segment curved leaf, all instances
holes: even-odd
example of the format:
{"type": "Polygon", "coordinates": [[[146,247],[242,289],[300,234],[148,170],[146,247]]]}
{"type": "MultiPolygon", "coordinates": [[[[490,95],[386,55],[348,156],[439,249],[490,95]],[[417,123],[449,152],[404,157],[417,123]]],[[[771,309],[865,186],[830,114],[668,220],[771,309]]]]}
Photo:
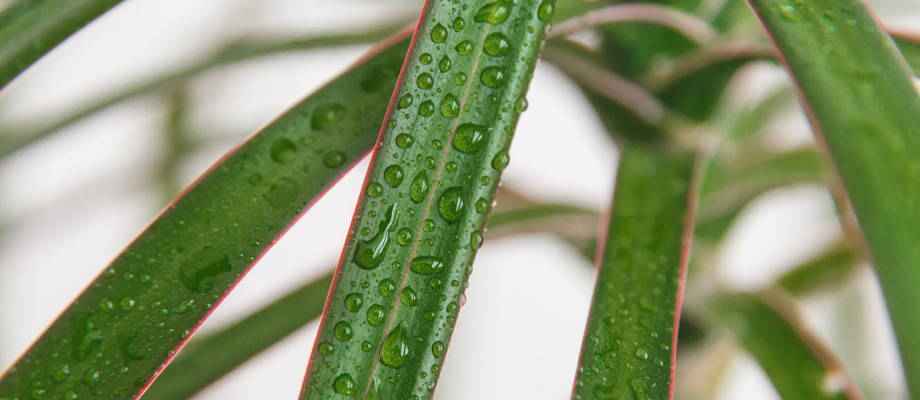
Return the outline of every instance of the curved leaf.
{"type": "Polygon", "coordinates": [[[123,1],[121,0],[69,0],[64,2],[52,0],[20,0],[0,15],[0,90],[41,57],[54,48],[72,34],[123,1]]]}
{"type": "Polygon", "coordinates": [[[99,275],[0,380],[0,397],[28,398],[37,394],[50,398],[137,398],[202,321],[249,268],[308,206],[313,202],[372,147],[374,130],[378,127],[408,42],[401,36],[383,45],[372,59],[360,64],[301,102],[222,159],[170,206],[99,275]]]}
{"type": "Polygon", "coordinates": [[[40,121],[33,126],[0,126],[0,158],[4,157],[38,142],[65,128],[116,105],[134,98],[151,93],[166,86],[187,80],[197,75],[215,68],[264,57],[295,51],[301,51],[330,46],[340,46],[375,42],[397,32],[404,24],[379,26],[365,31],[275,39],[246,40],[231,42],[211,55],[190,64],[156,76],[129,84],[95,100],[89,101],[57,117],[44,116],[36,119],[40,121]]]}
{"type": "Polygon", "coordinates": [[[740,343],[755,359],[770,379],[783,400],[808,400],[831,399],[845,400],[861,399],[858,390],[845,373],[841,364],[822,343],[808,333],[790,305],[785,304],[776,296],[761,296],[745,294],[722,295],[710,302],[708,306],[712,319],[729,328],[740,343]]]}
{"type": "Polygon", "coordinates": [[[305,399],[327,399],[338,395],[381,399],[430,398],[459,309],[473,258],[481,242],[483,226],[502,170],[508,163],[508,149],[517,119],[525,104],[524,97],[553,8],[554,0],[475,0],[459,4],[450,0],[427,1],[399,82],[381,131],[380,148],[374,155],[351,231],[336,271],[301,395],[305,399]]]}
{"type": "MultiPolygon", "coordinates": [[[[321,314],[332,277],[331,273],[309,282],[281,296],[276,300],[235,323],[215,333],[202,337],[196,337],[169,366],[144,396],[144,400],[177,400],[186,399],[316,318],[321,314]]],[[[554,223],[556,219],[577,217],[595,218],[594,212],[563,204],[536,204],[493,214],[487,225],[489,229],[486,236],[488,240],[531,232],[553,232],[566,233],[561,225],[554,223]]]]}
{"type": "Polygon", "coordinates": [[[672,155],[627,146],[622,150],[617,175],[616,191],[604,249],[599,261],[600,266],[579,363],[573,399],[672,399],[678,335],[677,329],[683,297],[683,286],[692,238],[695,188],[692,178],[695,170],[692,158],[685,155],[672,155]]]}
{"type": "Polygon", "coordinates": [[[920,301],[920,268],[920,247],[915,244],[920,235],[920,188],[907,183],[920,181],[920,165],[915,151],[920,147],[920,125],[916,122],[920,111],[920,96],[913,84],[907,64],[888,35],[878,27],[861,0],[813,0],[809,2],[786,0],[749,0],[781,51],[788,68],[798,84],[814,130],[826,146],[841,178],[872,254],[899,346],[911,397],[920,398],[920,334],[920,314],[915,311],[920,301]]]}

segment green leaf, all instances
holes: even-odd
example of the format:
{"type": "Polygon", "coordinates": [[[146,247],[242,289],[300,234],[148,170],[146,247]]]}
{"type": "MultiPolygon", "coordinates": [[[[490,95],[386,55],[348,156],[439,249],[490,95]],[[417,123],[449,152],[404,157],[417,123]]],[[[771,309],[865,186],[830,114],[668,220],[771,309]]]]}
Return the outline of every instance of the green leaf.
{"type": "Polygon", "coordinates": [[[408,44],[403,35],[381,46],[374,57],[355,67],[291,109],[216,164],[177,201],[170,206],[101,273],[0,380],[0,397],[25,398],[38,394],[49,398],[135,398],[236,282],[300,214],[371,148],[379,124],[408,44]]]}
{"type": "Polygon", "coordinates": [[[36,61],[71,35],[121,2],[123,0],[69,0],[64,2],[53,0],[20,0],[0,15],[0,90],[36,61]]]}
{"type": "Polygon", "coordinates": [[[839,242],[812,258],[784,273],[777,281],[777,286],[785,290],[792,295],[800,297],[810,295],[825,288],[835,288],[850,278],[861,260],[859,254],[850,246],[843,242],[839,242]]]}
{"type": "Polygon", "coordinates": [[[58,116],[41,116],[34,125],[0,127],[0,159],[51,136],[65,128],[126,101],[155,92],[159,89],[185,81],[218,67],[239,63],[258,58],[273,56],[290,52],[303,51],[332,46],[340,46],[369,43],[377,41],[393,34],[405,24],[379,26],[365,31],[274,39],[243,40],[232,42],[200,60],[159,75],[132,83],[94,100],[89,100],[58,116]]]}
{"type": "Polygon", "coordinates": [[[920,76],[920,33],[916,32],[892,32],[892,36],[900,51],[911,67],[914,74],[920,76]]]}
{"type": "Polygon", "coordinates": [[[509,162],[507,153],[524,98],[553,7],[553,0],[479,0],[465,2],[462,7],[450,0],[427,1],[411,49],[381,133],[381,145],[372,160],[362,196],[333,283],[301,395],[305,399],[328,399],[339,395],[380,399],[430,398],[461,303],[474,255],[482,240],[482,231],[501,172],[509,162]],[[361,298],[362,308],[349,307],[348,299],[361,298]]]}
{"type": "Polygon", "coordinates": [[[683,285],[692,237],[694,201],[694,162],[688,155],[677,155],[626,146],[621,152],[613,207],[583,344],[573,397],[580,399],[670,399],[673,392],[673,369],[676,358],[677,323],[680,319],[683,285]]]}
{"type": "MultiPolygon", "coordinates": [[[[332,277],[331,272],[309,282],[281,296],[276,300],[235,323],[215,333],[202,337],[196,337],[168,367],[144,396],[144,400],[176,400],[187,399],[245,362],[309,323],[321,314],[332,277]]],[[[593,212],[565,204],[533,204],[502,212],[497,211],[490,217],[486,236],[489,240],[534,232],[546,232],[564,234],[571,228],[557,223],[561,218],[571,222],[571,218],[597,218],[593,212]]],[[[363,306],[363,298],[360,304],[352,298],[351,306],[363,306]]]]}
{"type": "Polygon", "coordinates": [[[920,146],[920,125],[916,122],[920,111],[920,96],[913,84],[907,64],[888,35],[878,27],[861,0],[814,0],[810,2],[751,0],[752,5],[773,37],[799,87],[815,132],[826,145],[842,180],[871,252],[899,345],[902,363],[912,398],[920,398],[920,334],[920,313],[915,309],[920,302],[920,268],[920,247],[915,242],[920,235],[920,188],[908,183],[920,181],[920,162],[915,152],[920,146]]]}
{"type": "Polygon", "coordinates": [[[707,306],[711,320],[730,329],[747,352],[753,356],[767,375],[782,399],[789,400],[848,399],[859,399],[858,390],[848,378],[839,362],[817,339],[807,332],[791,306],[786,304],[777,296],[761,296],[746,294],[723,295],[710,301],[707,306]]]}

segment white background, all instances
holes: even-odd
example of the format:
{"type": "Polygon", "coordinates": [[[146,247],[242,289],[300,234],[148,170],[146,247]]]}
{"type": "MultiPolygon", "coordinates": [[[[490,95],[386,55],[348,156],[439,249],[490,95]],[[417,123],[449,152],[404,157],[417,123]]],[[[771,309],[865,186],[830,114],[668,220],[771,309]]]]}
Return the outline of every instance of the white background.
{"type": "MultiPolygon", "coordinates": [[[[135,235],[160,208],[159,195],[147,188],[144,167],[158,158],[162,105],[156,97],[128,103],[68,129],[62,134],[0,163],[0,242],[0,370],[4,369],[104,265],[135,235]]],[[[302,33],[359,27],[387,15],[402,16],[415,12],[415,1],[379,1],[261,0],[130,0],[120,6],[61,46],[0,93],[0,126],[52,115],[74,103],[190,61],[220,43],[227,33],[302,33]]],[[[593,283],[593,271],[573,250],[544,236],[536,236],[487,244],[478,256],[468,295],[436,397],[440,399],[565,399],[570,391],[593,283]]],[[[569,201],[601,209],[606,207],[613,186],[616,152],[579,92],[550,67],[540,65],[529,96],[530,107],[521,120],[505,182],[547,199],[569,201]]],[[[186,181],[193,179],[235,141],[262,125],[340,71],[365,49],[350,48],[276,57],[216,71],[195,82],[195,128],[203,134],[231,138],[186,162],[183,170],[186,181]]],[[[838,230],[828,196],[818,188],[804,187],[769,195],[745,215],[719,258],[721,285],[747,289],[760,287],[783,269],[835,237],[838,230]]],[[[341,182],[280,241],[216,312],[203,329],[212,329],[252,310],[305,279],[317,275],[339,254],[365,168],[363,164],[341,182]]],[[[295,398],[316,328],[311,324],[199,396],[203,399],[295,398]]],[[[893,344],[871,274],[865,273],[845,291],[853,307],[864,307],[873,316],[869,355],[839,349],[853,370],[881,385],[903,391],[893,344]]],[[[742,356],[735,360],[722,399],[772,399],[777,397],[753,362],[742,356]]],[[[843,341],[833,315],[842,311],[830,296],[810,301],[806,311],[817,333],[836,346],[843,341]]],[[[909,27],[920,10],[917,0],[877,1],[877,11],[890,23],[909,27]]],[[[795,111],[778,127],[785,144],[810,141],[806,125],[795,111]]],[[[774,81],[783,74],[767,66],[750,73],[774,81]]]]}

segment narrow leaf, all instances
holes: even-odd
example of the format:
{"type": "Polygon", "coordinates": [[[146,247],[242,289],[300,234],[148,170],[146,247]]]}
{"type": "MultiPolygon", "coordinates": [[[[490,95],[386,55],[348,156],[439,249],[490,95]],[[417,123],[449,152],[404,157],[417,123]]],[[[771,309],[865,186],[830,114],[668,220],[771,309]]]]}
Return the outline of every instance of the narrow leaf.
{"type": "Polygon", "coordinates": [[[17,76],[68,37],[121,2],[123,0],[69,0],[64,2],[53,0],[19,0],[0,15],[0,90],[17,76]]]}
{"type": "Polygon", "coordinates": [[[483,226],[502,170],[507,166],[510,141],[539,52],[545,29],[553,10],[554,0],[475,0],[459,4],[450,0],[426,1],[398,86],[381,129],[380,146],[373,158],[356,215],[337,269],[301,394],[302,399],[326,399],[338,396],[387,399],[430,398],[458,312],[474,255],[481,243],[483,226]],[[360,297],[361,308],[353,306],[360,297]]]}
{"type": "Polygon", "coordinates": [[[722,295],[707,305],[714,321],[729,328],[747,352],[753,356],[767,375],[783,400],[860,399],[859,391],[847,376],[840,363],[827,348],[807,331],[791,307],[776,296],[761,296],[745,294],[722,295]]]}
{"type": "MultiPolygon", "coordinates": [[[[332,277],[330,272],[281,296],[276,300],[235,323],[215,333],[202,337],[196,337],[169,366],[144,396],[144,400],[178,400],[187,399],[210,384],[318,317],[321,313],[332,277]]],[[[594,213],[570,205],[556,204],[536,204],[494,214],[490,217],[486,236],[489,240],[535,232],[566,234],[571,227],[565,227],[555,222],[561,218],[571,222],[571,218],[595,218],[594,213]]]]}
{"type": "Polygon", "coordinates": [[[842,241],[833,245],[825,251],[784,273],[777,281],[777,286],[796,296],[806,296],[827,288],[835,288],[852,276],[861,259],[859,253],[842,241]]]}
{"type": "Polygon", "coordinates": [[[920,146],[920,125],[916,122],[920,111],[920,96],[913,84],[907,64],[888,35],[880,29],[861,0],[815,0],[808,2],[785,0],[750,0],[751,4],[772,36],[799,88],[814,130],[827,148],[845,187],[871,252],[899,346],[901,358],[912,397],[920,399],[920,334],[920,315],[915,308],[920,302],[920,268],[920,249],[915,240],[920,236],[920,188],[908,183],[920,181],[920,171],[916,151],[920,146]]]}
{"type": "Polygon", "coordinates": [[[669,399],[673,397],[678,325],[683,295],[683,285],[692,237],[694,201],[694,164],[691,157],[646,150],[636,147],[625,147],[621,152],[613,207],[588,321],[573,396],[577,399],[669,399]]]}
{"type": "Polygon", "coordinates": [[[364,31],[270,39],[250,39],[232,42],[199,60],[167,72],[131,83],[98,98],[80,102],[77,106],[59,116],[43,116],[35,118],[39,122],[23,126],[0,126],[0,159],[38,142],[72,125],[126,101],[155,92],[163,87],[185,81],[218,67],[236,64],[250,60],[298,51],[304,51],[318,48],[370,43],[380,40],[397,32],[405,23],[379,26],[364,31]]]}
{"type": "Polygon", "coordinates": [[[900,51],[911,67],[915,75],[920,76],[920,32],[892,31],[892,36],[898,46],[900,51]]]}
{"type": "Polygon", "coordinates": [[[404,35],[393,39],[380,48],[373,59],[355,67],[291,109],[216,164],[178,200],[170,206],[98,276],[0,380],[0,397],[29,398],[37,393],[48,398],[138,398],[173,355],[242,276],[299,215],[370,149],[374,136],[366,133],[377,129],[407,45],[404,35]]]}

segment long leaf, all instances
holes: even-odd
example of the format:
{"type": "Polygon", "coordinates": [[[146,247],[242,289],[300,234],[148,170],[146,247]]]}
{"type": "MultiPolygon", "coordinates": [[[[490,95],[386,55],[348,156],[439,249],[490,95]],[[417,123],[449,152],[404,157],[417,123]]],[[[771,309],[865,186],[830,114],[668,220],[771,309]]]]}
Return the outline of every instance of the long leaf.
{"type": "Polygon", "coordinates": [[[822,343],[807,332],[793,309],[776,296],[762,296],[746,294],[732,294],[719,297],[710,301],[707,307],[711,313],[710,319],[729,328],[747,352],[753,356],[767,375],[783,400],[815,400],[826,399],[851,400],[860,398],[858,391],[845,373],[841,364],[822,343]]]}
{"type": "Polygon", "coordinates": [[[397,32],[405,23],[384,25],[363,31],[289,38],[249,40],[232,42],[202,59],[159,75],[129,84],[97,99],[88,100],[59,116],[41,116],[34,126],[0,126],[0,158],[4,157],[38,142],[65,128],[116,105],[143,95],[149,94],[166,86],[187,80],[212,69],[259,58],[297,51],[303,51],[325,47],[370,43],[380,40],[397,32]]]}
{"type": "Polygon", "coordinates": [[[751,4],[771,34],[799,88],[815,132],[826,145],[849,197],[873,258],[899,345],[901,358],[912,397],[920,399],[920,337],[916,333],[920,328],[920,315],[915,308],[920,302],[920,268],[920,247],[915,242],[920,235],[920,189],[909,183],[920,181],[920,171],[916,151],[920,146],[920,125],[916,122],[920,111],[920,98],[910,76],[910,70],[889,36],[878,27],[861,0],[814,0],[810,2],[751,0],[751,4]]]}
{"type": "Polygon", "coordinates": [[[250,267],[309,205],[370,150],[374,136],[366,133],[377,129],[408,42],[403,35],[383,45],[372,59],[358,65],[288,111],[212,167],[178,200],[170,206],[99,275],[0,380],[0,397],[27,398],[31,396],[118,399],[137,398],[203,320],[250,267]]]}
{"type": "Polygon", "coordinates": [[[669,399],[673,397],[678,325],[683,295],[683,285],[692,237],[694,207],[694,164],[690,156],[666,154],[627,146],[622,150],[617,175],[616,191],[605,244],[583,344],[573,399],[669,399]]]}
{"type": "Polygon", "coordinates": [[[448,0],[427,1],[399,82],[381,131],[380,147],[373,157],[361,201],[336,272],[308,369],[301,397],[305,399],[327,399],[338,395],[388,399],[431,397],[457,315],[473,259],[482,239],[482,231],[501,172],[508,163],[508,148],[546,29],[553,10],[554,0],[480,0],[458,3],[448,0]]]}
{"type": "Polygon", "coordinates": [[[123,0],[69,0],[64,2],[53,0],[20,0],[0,15],[0,90],[41,57],[54,48],[69,36],[118,4],[123,0]]]}
{"type": "MultiPolygon", "coordinates": [[[[195,338],[169,366],[144,396],[144,400],[179,400],[188,398],[245,362],[320,316],[332,276],[330,272],[281,296],[276,300],[230,326],[210,335],[195,338]]],[[[534,232],[544,232],[566,234],[568,228],[554,222],[558,219],[585,218],[596,218],[592,212],[565,204],[538,204],[496,213],[489,219],[486,240],[534,232]]]]}

